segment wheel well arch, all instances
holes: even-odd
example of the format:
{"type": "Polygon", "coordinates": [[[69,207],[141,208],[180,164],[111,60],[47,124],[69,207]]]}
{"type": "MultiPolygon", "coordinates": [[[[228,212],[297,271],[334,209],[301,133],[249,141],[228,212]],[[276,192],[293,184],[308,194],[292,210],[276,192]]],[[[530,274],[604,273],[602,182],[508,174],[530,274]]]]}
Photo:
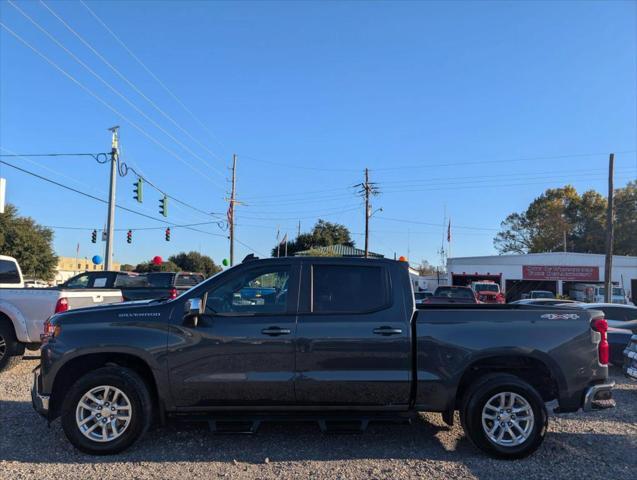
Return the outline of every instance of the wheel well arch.
{"type": "Polygon", "coordinates": [[[455,409],[460,408],[464,395],[472,384],[487,374],[500,373],[505,373],[513,375],[525,381],[535,388],[545,402],[557,399],[559,394],[559,380],[550,366],[544,361],[534,356],[519,354],[510,354],[508,355],[497,355],[480,358],[471,363],[464,371],[459,381],[455,399],[455,409]]]}
{"type": "Polygon", "coordinates": [[[60,416],[64,395],[76,381],[84,375],[99,368],[107,366],[117,366],[130,369],[140,376],[149,390],[155,411],[163,415],[164,408],[158,393],[157,381],[151,368],[146,361],[137,355],[126,353],[91,353],[78,356],[68,361],[57,371],[51,392],[51,407],[48,415],[50,420],[60,416]]]}

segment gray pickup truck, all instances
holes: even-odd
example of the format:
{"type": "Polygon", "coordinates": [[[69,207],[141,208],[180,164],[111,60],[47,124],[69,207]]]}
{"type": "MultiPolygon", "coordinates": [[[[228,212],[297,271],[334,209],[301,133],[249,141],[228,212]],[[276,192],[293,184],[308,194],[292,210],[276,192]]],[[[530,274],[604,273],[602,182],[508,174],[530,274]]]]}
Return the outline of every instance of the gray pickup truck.
{"type": "Polygon", "coordinates": [[[537,450],[547,431],[547,402],[556,401],[558,413],[613,407],[612,383],[608,381],[606,323],[599,312],[563,307],[484,305],[425,305],[416,309],[406,262],[379,259],[290,257],[260,260],[248,257],[240,264],[205,281],[172,300],[106,306],[54,315],[46,329],[50,334],[42,350],[41,366],[35,370],[32,398],[35,409],[50,421],[60,416],[67,439],[80,450],[94,454],[112,454],[126,449],[144,434],[153,420],[171,417],[201,418],[215,425],[222,419],[252,420],[280,418],[317,419],[322,426],[336,425],[339,420],[361,421],[409,416],[421,411],[440,412],[445,422],[453,424],[455,410],[471,442],[491,456],[517,459],[537,450]]]}

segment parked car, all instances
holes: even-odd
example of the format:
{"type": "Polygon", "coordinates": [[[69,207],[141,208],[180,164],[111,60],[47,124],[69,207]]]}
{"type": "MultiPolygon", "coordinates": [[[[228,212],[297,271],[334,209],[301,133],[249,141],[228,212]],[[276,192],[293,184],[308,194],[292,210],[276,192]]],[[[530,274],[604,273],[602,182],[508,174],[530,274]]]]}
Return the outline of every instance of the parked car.
{"type": "Polygon", "coordinates": [[[506,303],[505,297],[501,292],[499,284],[492,281],[477,281],[471,283],[470,287],[474,292],[477,299],[484,303],[491,303],[502,304],[506,303]]]}
{"type": "Polygon", "coordinates": [[[67,289],[121,289],[123,301],[154,299],[174,298],[184,291],[204,280],[203,274],[187,272],[157,272],[142,274],[114,271],[97,271],[93,272],[85,272],[75,276],[66,281],[61,287],[67,289]]]}
{"type": "Polygon", "coordinates": [[[608,339],[610,351],[610,362],[614,365],[621,367],[624,362],[624,353],[630,342],[634,332],[630,330],[611,327],[609,325],[608,330],[608,339]]]}
{"type": "Polygon", "coordinates": [[[622,365],[622,360],[623,352],[630,339],[633,334],[637,334],[637,307],[612,303],[577,303],[575,307],[587,310],[602,311],[608,324],[608,335],[609,339],[611,362],[617,365],[622,365]]]}
{"type": "Polygon", "coordinates": [[[606,324],[600,312],[562,307],[487,305],[422,305],[416,311],[407,263],[381,259],[309,257],[286,257],[261,260],[251,258],[199,284],[174,300],[122,304],[53,315],[40,365],[34,372],[32,395],[34,408],[50,422],[59,416],[67,438],[79,450],[94,454],[112,454],[126,449],[145,433],[154,418],[190,416],[212,421],[232,415],[257,422],[269,415],[319,419],[325,428],[347,415],[347,421],[406,416],[422,411],[440,412],[445,422],[452,426],[456,409],[469,440],[489,455],[506,458],[522,458],[537,449],[549,428],[546,402],[556,400],[560,413],[613,407],[612,384],[608,378],[606,324]],[[261,303],[245,302],[242,293],[258,287],[272,290],[261,303]],[[555,315],[563,317],[558,326],[555,315]]]}
{"type": "Polygon", "coordinates": [[[573,300],[569,300],[552,298],[536,298],[534,299],[523,299],[510,302],[510,304],[535,305],[551,306],[554,305],[565,305],[569,304],[580,303],[573,300]]]}
{"type": "Polygon", "coordinates": [[[622,305],[614,303],[581,303],[577,305],[581,308],[591,310],[599,310],[603,311],[610,328],[612,327],[630,330],[637,334],[637,307],[630,305],[622,305]]]}
{"type": "Polygon", "coordinates": [[[429,298],[433,296],[433,292],[427,291],[423,291],[425,292],[416,292],[414,293],[415,303],[416,305],[420,305],[424,303],[429,298]]]}
{"type": "Polygon", "coordinates": [[[475,304],[480,303],[476,297],[475,293],[470,287],[462,286],[438,286],[434,292],[433,296],[425,300],[423,304],[454,304],[458,303],[463,304],[475,304]]]}
{"type": "Polygon", "coordinates": [[[633,335],[629,343],[624,351],[624,360],[623,369],[626,375],[633,380],[637,380],[637,335],[633,335]]]}
{"type": "Polygon", "coordinates": [[[53,314],[81,307],[121,302],[122,298],[120,290],[94,290],[76,291],[54,288],[26,288],[20,267],[14,258],[6,256],[0,256],[0,370],[19,358],[24,352],[25,348],[36,350],[39,346],[44,323],[53,314]]]}

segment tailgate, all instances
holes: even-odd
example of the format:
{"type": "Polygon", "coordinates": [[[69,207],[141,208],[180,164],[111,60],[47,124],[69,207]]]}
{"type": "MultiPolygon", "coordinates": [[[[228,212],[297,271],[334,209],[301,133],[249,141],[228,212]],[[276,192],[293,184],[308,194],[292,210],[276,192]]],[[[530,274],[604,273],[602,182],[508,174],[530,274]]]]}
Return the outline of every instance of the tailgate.
{"type": "Polygon", "coordinates": [[[74,309],[109,304],[114,303],[118,303],[122,301],[122,294],[120,290],[101,289],[89,290],[69,290],[63,291],[61,296],[67,298],[68,302],[69,310],[74,309]]]}

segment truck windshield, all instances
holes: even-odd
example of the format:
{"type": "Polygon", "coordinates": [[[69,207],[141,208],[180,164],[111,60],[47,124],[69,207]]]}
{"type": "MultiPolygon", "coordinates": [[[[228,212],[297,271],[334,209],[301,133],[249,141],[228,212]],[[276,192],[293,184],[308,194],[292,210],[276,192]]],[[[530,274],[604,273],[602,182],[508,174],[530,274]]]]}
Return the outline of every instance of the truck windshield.
{"type": "Polygon", "coordinates": [[[471,290],[467,288],[457,288],[445,287],[441,287],[436,289],[435,296],[453,298],[466,298],[464,299],[475,298],[471,290]]]}
{"type": "Polygon", "coordinates": [[[486,291],[499,293],[499,287],[497,284],[485,283],[478,283],[480,284],[475,284],[475,291],[483,292],[486,291]]]}
{"type": "MultiPolygon", "coordinates": [[[[612,295],[615,296],[625,296],[625,293],[623,288],[619,287],[613,287],[612,290],[612,295]]],[[[598,294],[603,296],[604,294],[605,296],[605,288],[603,287],[599,287],[601,288],[598,288],[599,293],[598,294]]]]}

